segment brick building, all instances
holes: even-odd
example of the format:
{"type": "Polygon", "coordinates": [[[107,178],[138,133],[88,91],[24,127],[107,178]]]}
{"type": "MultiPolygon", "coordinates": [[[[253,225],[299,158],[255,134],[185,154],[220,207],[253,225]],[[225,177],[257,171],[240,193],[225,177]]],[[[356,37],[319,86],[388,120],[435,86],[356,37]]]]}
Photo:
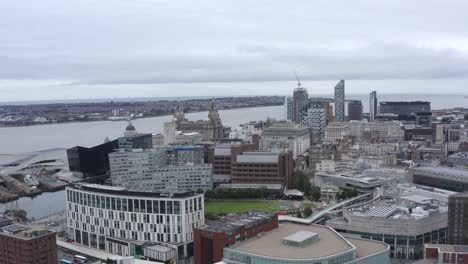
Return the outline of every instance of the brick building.
{"type": "Polygon", "coordinates": [[[54,232],[40,228],[36,228],[15,224],[0,228],[0,263],[5,264],[57,264],[57,259],[56,234],[54,232]]]}
{"type": "Polygon", "coordinates": [[[468,246],[456,245],[434,244],[426,244],[424,250],[424,259],[413,264],[443,264],[447,263],[460,264],[468,264],[468,246]]]}
{"type": "Polygon", "coordinates": [[[211,163],[213,167],[213,178],[222,175],[229,176],[232,183],[279,184],[286,186],[288,185],[293,171],[293,158],[292,153],[284,150],[275,152],[265,151],[258,151],[258,145],[254,144],[237,143],[235,144],[220,144],[209,149],[208,156],[208,163],[211,163]]]}
{"type": "Polygon", "coordinates": [[[222,220],[209,222],[203,226],[194,229],[194,252],[195,264],[211,264],[221,261],[223,257],[223,249],[230,246],[250,238],[254,237],[259,233],[269,231],[278,227],[278,216],[276,213],[253,211],[239,214],[231,215],[222,220]]]}

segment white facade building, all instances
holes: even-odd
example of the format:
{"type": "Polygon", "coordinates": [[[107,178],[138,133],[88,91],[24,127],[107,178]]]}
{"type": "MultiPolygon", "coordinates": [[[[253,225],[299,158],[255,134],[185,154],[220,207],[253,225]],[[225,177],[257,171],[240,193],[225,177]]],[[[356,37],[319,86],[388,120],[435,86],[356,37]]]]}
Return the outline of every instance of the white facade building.
{"type": "Polygon", "coordinates": [[[285,119],[289,121],[293,121],[294,119],[294,107],[293,98],[291,97],[285,97],[284,107],[285,115],[285,119]]]}
{"type": "Polygon", "coordinates": [[[302,124],[307,127],[310,128],[314,142],[319,142],[323,140],[325,134],[326,120],[326,115],[325,111],[326,110],[321,107],[312,107],[308,109],[307,110],[307,115],[306,113],[304,120],[303,118],[302,124]]]}
{"type": "Polygon", "coordinates": [[[293,158],[296,159],[298,155],[304,154],[308,150],[310,146],[310,138],[309,129],[302,126],[298,124],[282,122],[273,124],[269,127],[264,129],[260,141],[260,150],[266,151],[274,149],[287,149],[293,153],[293,158]]]}
{"type": "Polygon", "coordinates": [[[325,132],[325,137],[324,141],[331,141],[340,140],[350,135],[350,123],[348,122],[330,122],[327,127],[326,125],[325,132]]]}
{"type": "Polygon", "coordinates": [[[169,248],[176,251],[178,259],[190,257],[193,244],[193,228],[204,224],[204,208],[203,195],[196,195],[192,192],[178,193],[130,192],[126,188],[89,184],[66,187],[66,194],[67,228],[69,238],[74,239],[75,243],[122,256],[130,256],[136,254],[134,249],[140,247],[146,242],[152,242],[163,246],[166,252],[169,248]]]}

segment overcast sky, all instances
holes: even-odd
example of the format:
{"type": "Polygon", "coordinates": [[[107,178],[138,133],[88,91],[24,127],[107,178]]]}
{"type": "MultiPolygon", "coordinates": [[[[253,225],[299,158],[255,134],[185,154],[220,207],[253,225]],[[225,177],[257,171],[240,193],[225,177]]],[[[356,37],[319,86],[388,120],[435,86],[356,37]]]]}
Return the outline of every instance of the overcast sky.
{"type": "MultiPolygon", "coordinates": [[[[202,95],[270,92],[276,94],[286,94],[291,87],[254,90],[246,86],[238,91],[225,91],[221,83],[211,90],[201,91],[197,85],[162,85],[166,83],[277,81],[293,79],[295,69],[302,79],[313,80],[421,79],[425,82],[468,78],[468,1],[394,0],[390,1],[310,1],[214,0],[210,1],[176,0],[0,0],[0,101],[43,99],[140,96],[154,85],[166,96],[172,95],[169,88],[178,89],[173,95],[202,95]]],[[[421,92],[433,92],[442,87],[448,92],[456,93],[468,90],[466,81],[456,81],[460,86],[452,87],[432,85],[432,90],[423,87],[419,88],[421,92]]]]}

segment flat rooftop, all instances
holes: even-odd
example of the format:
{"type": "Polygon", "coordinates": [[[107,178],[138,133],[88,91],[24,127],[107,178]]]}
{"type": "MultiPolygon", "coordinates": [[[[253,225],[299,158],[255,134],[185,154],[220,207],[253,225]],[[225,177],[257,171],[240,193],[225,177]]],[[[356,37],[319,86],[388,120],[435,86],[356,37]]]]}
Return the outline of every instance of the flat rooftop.
{"type": "Polygon", "coordinates": [[[229,248],[238,251],[265,256],[278,258],[299,259],[314,259],[354,250],[354,246],[332,229],[324,226],[316,225],[303,225],[287,223],[280,224],[278,228],[261,234],[261,235],[247,240],[229,248]],[[282,239],[303,231],[319,234],[319,239],[316,241],[303,247],[297,247],[285,245],[282,243],[282,239]]]}
{"type": "Polygon", "coordinates": [[[381,252],[385,250],[390,247],[386,244],[381,242],[362,239],[357,238],[345,237],[348,241],[356,247],[357,253],[357,258],[360,258],[375,254],[379,252],[381,252]]]}
{"type": "Polygon", "coordinates": [[[0,235],[4,235],[12,237],[14,237],[26,240],[31,239],[45,235],[54,232],[40,227],[30,226],[17,224],[13,224],[11,225],[0,228],[0,235]]]}
{"type": "Polygon", "coordinates": [[[468,181],[468,170],[461,169],[448,167],[422,166],[421,167],[417,167],[413,168],[414,173],[415,172],[424,172],[429,173],[435,176],[443,177],[446,176],[456,178],[467,178],[468,181]]]}
{"type": "Polygon", "coordinates": [[[251,210],[249,212],[227,215],[224,219],[216,221],[211,221],[202,226],[198,227],[198,229],[213,232],[224,232],[228,233],[233,232],[234,229],[243,226],[253,226],[265,221],[272,219],[276,213],[251,210]]]}

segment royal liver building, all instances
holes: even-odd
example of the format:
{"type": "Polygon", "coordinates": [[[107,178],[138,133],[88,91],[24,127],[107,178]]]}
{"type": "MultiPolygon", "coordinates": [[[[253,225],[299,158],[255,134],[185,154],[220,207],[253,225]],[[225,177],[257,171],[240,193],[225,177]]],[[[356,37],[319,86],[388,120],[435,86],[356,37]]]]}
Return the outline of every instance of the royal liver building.
{"type": "Polygon", "coordinates": [[[191,121],[185,118],[183,103],[179,101],[176,110],[174,114],[174,121],[176,124],[176,130],[186,133],[197,132],[203,135],[203,140],[207,141],[211,141],[223,138],[223,128],[221,120],[214,99],[213,99],[210,107],[208,116],[208,120],[191,121]]]}

